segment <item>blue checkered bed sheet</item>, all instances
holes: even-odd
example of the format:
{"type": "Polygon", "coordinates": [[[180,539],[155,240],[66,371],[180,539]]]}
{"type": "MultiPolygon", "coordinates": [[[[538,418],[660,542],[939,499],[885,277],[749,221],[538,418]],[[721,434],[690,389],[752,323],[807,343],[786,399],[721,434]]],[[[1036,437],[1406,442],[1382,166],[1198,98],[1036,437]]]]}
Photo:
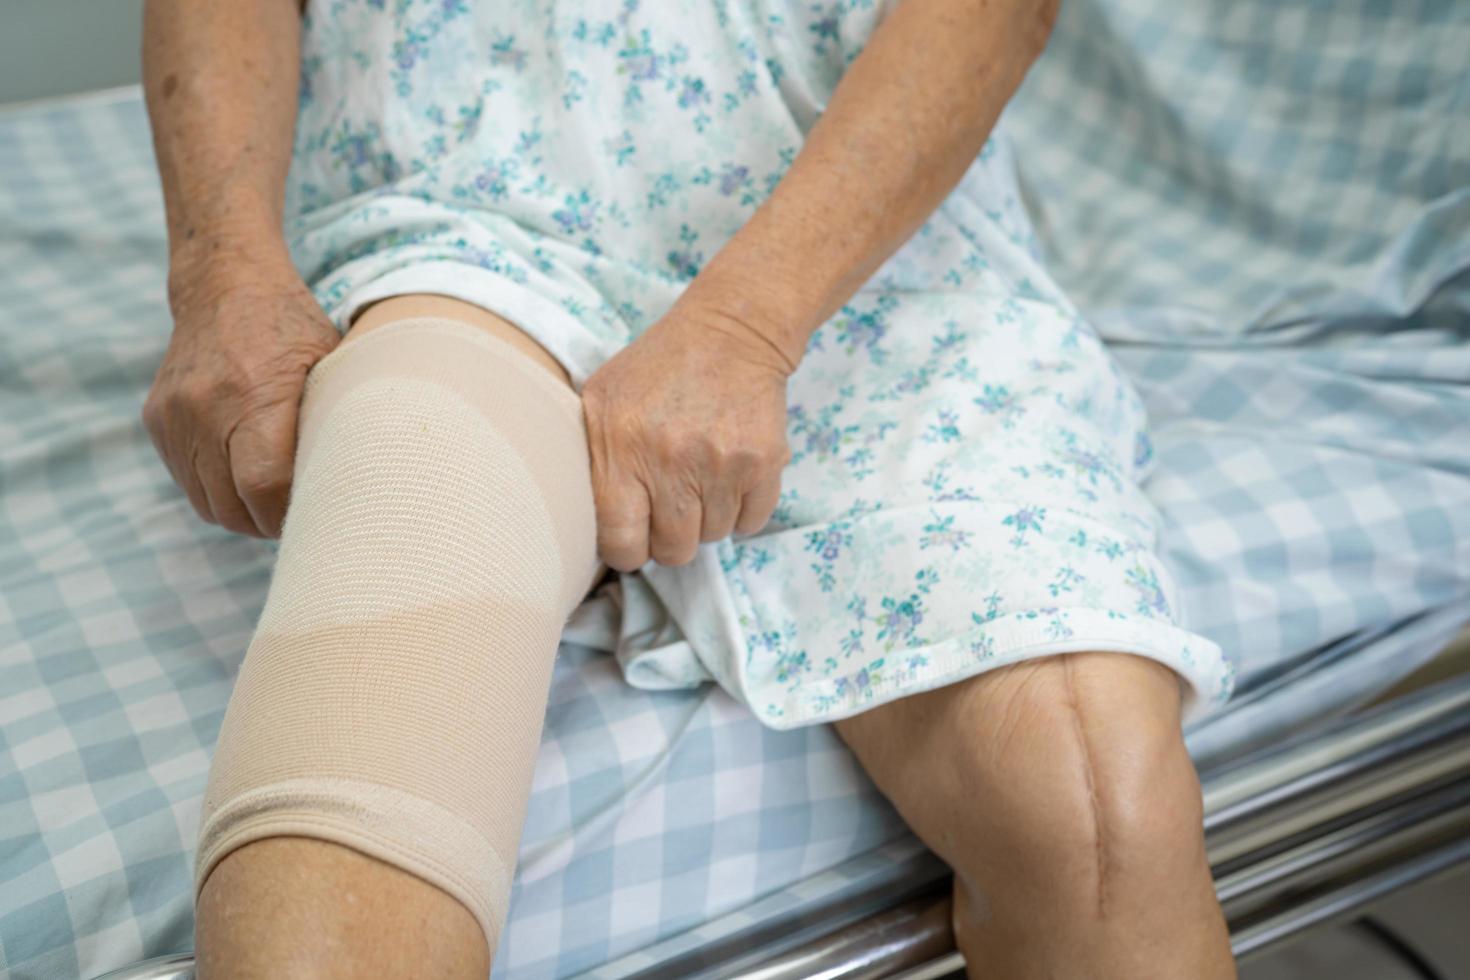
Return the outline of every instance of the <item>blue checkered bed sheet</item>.
{"type": "MultiPolygon", "coordinates": [[[[1147,489],[1166,519],[1166,556],[1182,583],[1191,624],[1217,638],[1238,666],[1237,699],[1187,732],[1201,768],[1370,699],[1429,658],[1470,615],[1470,227],[1470,133],[1448,124],[1470,104],[1470,81],[1450,52],[1467,50],[1467,15],[1430,2],[1410,26],[1386,4],[1284,5],[1289,31],[1261,32],[1268,4],[1072,0],[1047,53],[1008,114],[1050,262],[1106,335],[1151,406],[1157,462],[1147,489]],[[1289,140],[1270,124],[1303,77],[1329,92],[1344,86],[1392,118],[1355,125],[1339,107],[1289,140]],[[1212,65],[1243,77],[1181,82],[1212,65]]],[[[189,868],[210,752],[269,577],[271,548],[198,523],[152,453],[137,412],[167,340],[161,210],[140,99],[134,91],[0,114],[0,976],[86,978],[135,960],[192,947],[189,868]]],[[[617,628],[613,595],[570,626],[555,675],[508,930],[495,972],[507,978],[624,977],[750,925],[801,916],[826,901],[924,865],[925,857],[826,728],[766,731],[719,691],[651,693],[627,689],[602,647],[617,628]]]]}

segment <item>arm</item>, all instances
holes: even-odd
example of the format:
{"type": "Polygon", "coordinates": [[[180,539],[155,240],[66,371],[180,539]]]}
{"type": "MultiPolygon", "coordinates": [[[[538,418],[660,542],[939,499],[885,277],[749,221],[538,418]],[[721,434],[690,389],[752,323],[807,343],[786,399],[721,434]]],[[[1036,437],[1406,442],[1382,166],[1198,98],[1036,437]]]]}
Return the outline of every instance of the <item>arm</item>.
{"type": "Polygon", "coordinates": [[[1059,0],[909,0],[896,6],[840,81],[827,108],[779,186],[745,226],[718,253],[688,290],[690,301],[717,307],[768,339],[795,369],[809,338],[937,208],[977,156],[998,117],[1048,38],[1059,0]]]}
{"type": "Polygon", "coordinates": [[[583,388],[601,554],[613,568],[632,571],[651,558],[665,564],[683,564],[695,555],[698,543],[764,527],[778,501],[781,470],[791,455],[786,443],[785,380],[795,370],[812,332],[838,309],[941,203],[980,151],[1001,111],[1046,43],[1058,0],[905,0],[880,24],[838,84],[829,105],[775,191],[691,283],[668,314],[594,374],[583,388]]]}
{"type": "Polygon", "coordinates": [[[281,232],[284,185],[290,157],[298,87],[300,20],[293,0],[251,0],[223,4],[168,0],[148,0],[144,13],[143,82],[165,202],[173,279],[187,278],[189,270],[210,265],[209,257],[225,249],[280,260],[287,258],[281,232]]]}
{"type": "Polygon", "coordinates": [[[145,7],[144,86],[165,203],[170,257],[168,292],[176,327],[143,411],[144,420],[157,449],[201,517],[238,532],[277,535],[284,514],[294,452],[296,408],[307,370],[336,343],[338,336],[293,269],[282,232],[284,183],[290,158],[299,78],[300,13],[294,0],[241,0],[229,3],[199,3],[192,0],[148,0],[145,7]]]}

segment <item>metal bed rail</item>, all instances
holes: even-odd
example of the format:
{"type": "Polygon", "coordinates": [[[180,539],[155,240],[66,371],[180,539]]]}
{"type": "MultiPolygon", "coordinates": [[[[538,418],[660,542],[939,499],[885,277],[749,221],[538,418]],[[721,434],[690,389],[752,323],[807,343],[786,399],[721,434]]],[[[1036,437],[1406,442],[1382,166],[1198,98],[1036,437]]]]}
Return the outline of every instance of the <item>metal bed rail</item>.
{"type": "MultiPolygon", "coordinates": [[[[1207,852],[1238,960],[1252,956],[1309,928],[1348,918],[1365,906],[1399,890],[1470,863],[1470,673],[1442,680],[1202,774],[1207,852]]],[[[925,865],[908,882],[845,898],[795,922],[755,927],[635,975],[631,980],[923,980],[952,976],[964,968],[950,929],[949,881],[925,865]]],[[[98,980],[192,980],[193,958],[185,954],[151,960],[98,980]]]]}

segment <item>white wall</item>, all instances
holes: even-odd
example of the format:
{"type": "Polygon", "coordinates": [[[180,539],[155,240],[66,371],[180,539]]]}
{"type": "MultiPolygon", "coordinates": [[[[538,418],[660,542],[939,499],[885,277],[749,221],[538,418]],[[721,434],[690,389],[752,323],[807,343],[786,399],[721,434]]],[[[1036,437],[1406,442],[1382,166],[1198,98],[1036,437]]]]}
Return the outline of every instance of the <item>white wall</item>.
{"type": "Polygon", "coordinates": [[[140,78],[141,13],[143,0],[0,0],[0,103],[32,99],[135,82],[140,78]]]}

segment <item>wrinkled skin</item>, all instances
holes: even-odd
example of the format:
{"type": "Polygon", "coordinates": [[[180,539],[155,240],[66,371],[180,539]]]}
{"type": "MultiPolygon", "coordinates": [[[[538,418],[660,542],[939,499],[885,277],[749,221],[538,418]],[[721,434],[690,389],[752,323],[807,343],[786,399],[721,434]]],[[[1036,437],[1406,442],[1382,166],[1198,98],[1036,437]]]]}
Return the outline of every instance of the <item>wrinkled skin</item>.
{"type": "Polygon", "coordinates": [[[279,537],[286,510],[294,460],[298,407],[308,370],[337,345],[340,336],[289,262],[240,262],[229,275],[174,276],[169,287],[176,328],[143,408],[143,420],[157,451],[201,518],[230,530],[258,537],[279,537]]]}
{"type": "Polygon", "coordinates": [[[614,568],[632,572],[651,558],[664,565],[682,565],[693,559],[699,543],[760,530],[770,517],[779,496],[781,470],[791,457],[786,438],[786,382],[791,366],[781,353],[739,320],[701,305],[678,306],[606,363],[585,383],[582,395],[587,424],[601,558],[614,568]]]}

